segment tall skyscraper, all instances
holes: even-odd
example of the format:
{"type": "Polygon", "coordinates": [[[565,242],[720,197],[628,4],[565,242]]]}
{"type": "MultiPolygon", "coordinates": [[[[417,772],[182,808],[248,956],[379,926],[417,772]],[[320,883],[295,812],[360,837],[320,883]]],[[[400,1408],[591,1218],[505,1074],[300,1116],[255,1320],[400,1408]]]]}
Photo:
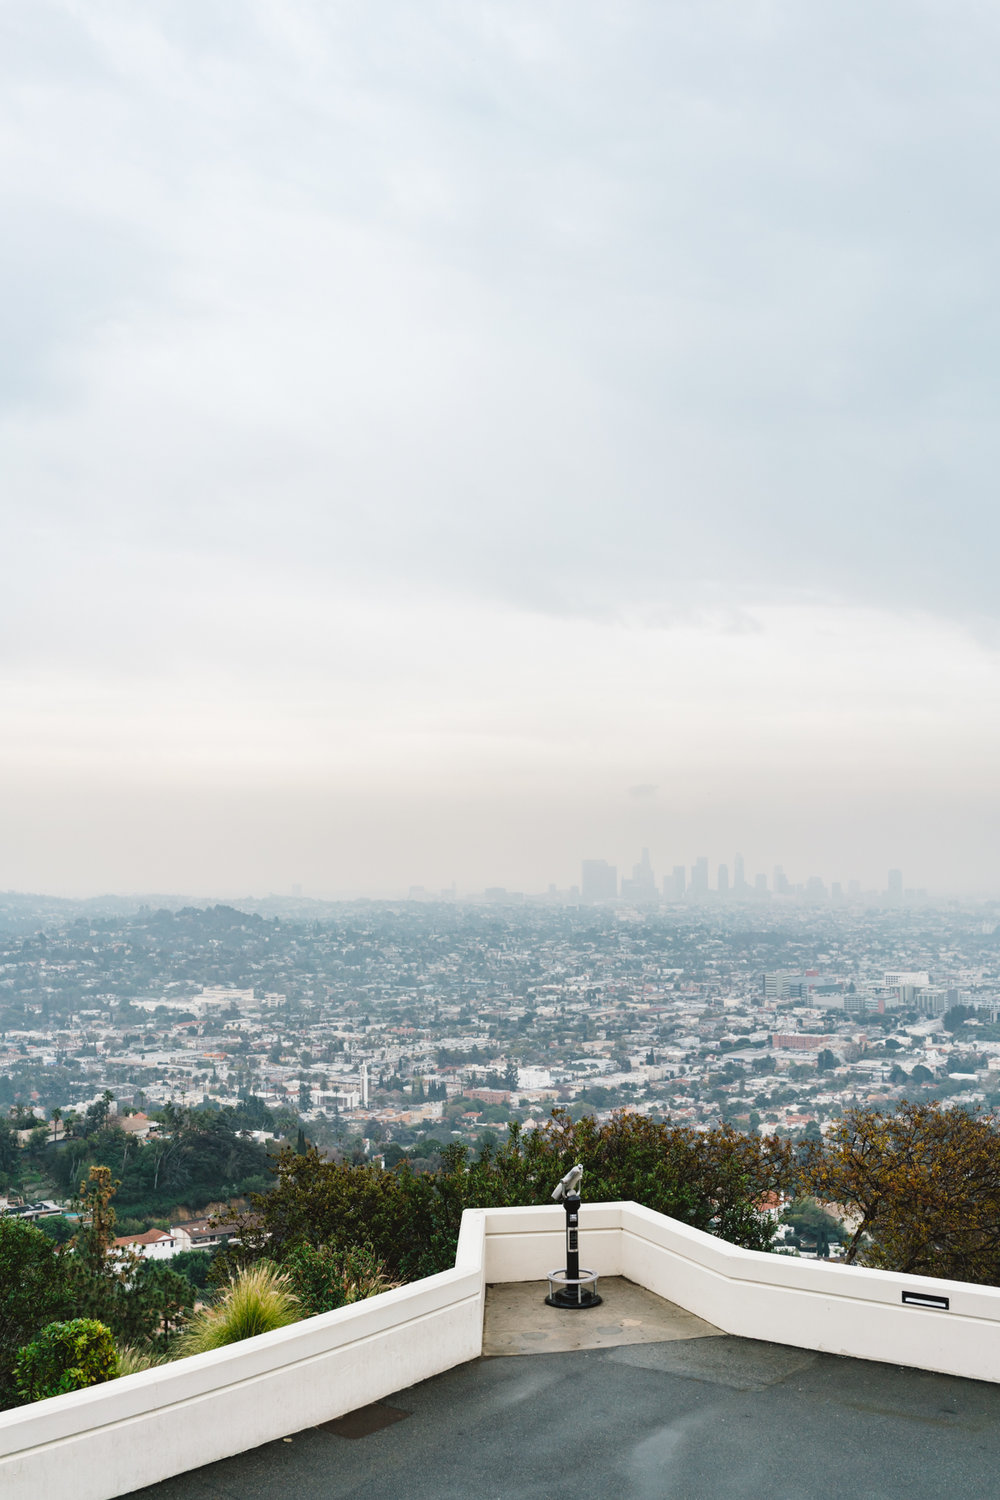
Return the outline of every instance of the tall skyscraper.
{"type": "Polygon", "coordinates": [[[733,890],[737,895],[741,895],[746,891],[747,885],[745,874],[744,858],[741,853],[737,853],[734,858],[733,873],[733,890]]]}
{"type": "Polygon", "coordinates": [[[581,893],[583,901],[599,901],[615,899],[618,893],[617,868],[609,864],[604,860],[584,860],[582,864],[581,883],[581,893]]]}
{"type": "Polygon", "coordinates": [[[775,894],[788,894],[790,889],[790,885],[781,865],[775,865],[773,873],[773,890],[775,894]]]}
{"type": "Polygon", "coordinates": [[[624,898],[643,901],[656,900],[657,890],[655,877],[650,861],[648,848],[643,848],[640,862],[633,866],[632,880],[623,880],[621,893],[624,898]]]}
{"type": "Polygon", "coordinates": [[[706,895],[709,889],[709,881],[708,858],[700,855],[692,868],[691,883],[691,893],[699,897],[706,895]]]}
{"type": "Polygon", "coordinates": [[[679,901],[684,898],[686,886],[686,870],[684,865],[675,865],[671,875],[664,879],[664,894],[667,900],[679,901]]]}

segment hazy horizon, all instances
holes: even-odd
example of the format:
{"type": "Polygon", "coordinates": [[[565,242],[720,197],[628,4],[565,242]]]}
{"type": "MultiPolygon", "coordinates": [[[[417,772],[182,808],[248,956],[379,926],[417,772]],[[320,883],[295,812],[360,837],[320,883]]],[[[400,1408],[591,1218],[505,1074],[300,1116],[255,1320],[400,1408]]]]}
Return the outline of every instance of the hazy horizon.
{"type": "Polygon", "coordinates": [[[647,845],[657,869],[743,853],[748,870],[883,886],[891,865],[914,887],[967,893],[1000,889],[1000,636],[996,269],[1000,208],[988,192],[1000,129],[1000,17],[972,4],[792,9],[784,6],[558,3],[359,7],[308,0],[93,5],[44,0],[0,12],[0,276],[7,321],[0,360],[0,474],[3,500],[0,890],[404,893],[410,886],[539,890],[578,882],[581,858],[606,858],[627,873],[647,845]]]}

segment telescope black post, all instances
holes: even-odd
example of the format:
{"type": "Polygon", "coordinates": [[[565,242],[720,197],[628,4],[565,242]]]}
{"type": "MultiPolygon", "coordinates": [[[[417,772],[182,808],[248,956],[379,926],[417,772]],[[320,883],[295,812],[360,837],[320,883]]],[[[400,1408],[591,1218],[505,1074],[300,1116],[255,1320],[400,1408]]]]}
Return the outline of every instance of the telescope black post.
{"type": "Polygon", "coordinates": [[[549,1274],[549,1294],[545,1300],[549,1305],[560,1308],[580,1310],[601,1305],[602,1299],[597,1292],[597,1275],[589,1270],[580,1271],[579,1233],[579,1218],[582,1198],[578,1191],[571,1190],[563,1194],[562,1201],[565,1212],[566,1268],[549,1274]]]}
{"type": "Polygon", "coordinates": [[[571,1192],[564,1196],[563,1204],[566,1215],[566,1273],[568,1282],[579,1282],[579,1214],[581,1203],[581,1195],[571,1192]]]}

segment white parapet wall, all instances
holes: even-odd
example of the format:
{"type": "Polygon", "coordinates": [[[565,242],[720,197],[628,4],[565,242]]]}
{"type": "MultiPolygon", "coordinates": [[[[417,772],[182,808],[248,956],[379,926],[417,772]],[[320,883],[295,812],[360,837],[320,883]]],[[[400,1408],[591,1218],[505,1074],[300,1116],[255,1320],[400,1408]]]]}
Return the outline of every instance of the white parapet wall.
{"type": "Polygon", "coordinates": [[[482,1347],[484,1280],[484,1214],[474,1211],[464,1214],[455,1268],[353,1305],[218,1350],[0,1414],[0,1495],[5,1500],[105,1500],[340,1416],[480,1355],[482,1347]]]}
{"type": "MultiPolygon", "coordinates": [[[[585,1205],[581,1217],[581,1262],[602,1275],[621,1275],[692,1312],[730,1334],[841,1355],[996,1382],[1000,1381],[1000,1289],[745,1250],[634,1203],[585,1205]]],[[[545,1208],[486,1210],[486,1280],[496,1282],[530,1279],[562,1264],[562,1210],[545,1208]]]]}
{"type": "MultiPolygon", "coordinates": [[[[544,1279],[549,1271],[563,1267],[566,1261],[565,1214],[561,1207],[542,1206],[483,1210],[485,1218],[485,1280],[490,1284],[544,1279]]],[[[626,1204],[585,1204],[582,1218],[581,1261],[600,1276],[624,1275],[623,1259],[622,1212],[626,1204]]]]}
{"type": "Polygon", "coordinates": [[[1000,1289],[743,1250],[634,1204],[622,1205],[623,1274],[662,1296],[668,1297],[732,1334],[841,1355],[995,1382],[1000,1380],[1000,1289]]]}
{"type": "MultiPolygon", "coordinates": [[[[537,1280],[542,1299],[546,1273],[565,1264],[563,1209],[549,1206],[466,1211],[454,1269],[362,1302],[205,1355],[0,1414],[0,1497],[14,1500],[106,1500],[340,1416],[481,1355],[485,1283],[537,1280]]],[[[990,1381],[1000,1381],[1000,1289],[881,1272],[742,1250],[633,1203],[585,1204],[581,1219],[581,1260],[602,1277],[622,1275],[734,1335],[990,1381]]]]}

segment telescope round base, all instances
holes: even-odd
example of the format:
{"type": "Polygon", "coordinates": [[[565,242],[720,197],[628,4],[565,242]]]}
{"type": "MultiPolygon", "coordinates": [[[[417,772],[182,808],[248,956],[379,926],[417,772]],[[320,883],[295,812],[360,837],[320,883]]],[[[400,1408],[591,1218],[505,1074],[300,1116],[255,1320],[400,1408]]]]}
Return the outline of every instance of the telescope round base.
{"type": "Polygon", "coordinates": [[[548,1273],[549,1293],[545,1299],[547,1305],[568,1310],[581,1310],[598,1306],[603,1302],[597,1291],[597,1273],[582,1268],[577,1278],[570,1278],[567,1271],[563,1269],[548,1273]]]}

